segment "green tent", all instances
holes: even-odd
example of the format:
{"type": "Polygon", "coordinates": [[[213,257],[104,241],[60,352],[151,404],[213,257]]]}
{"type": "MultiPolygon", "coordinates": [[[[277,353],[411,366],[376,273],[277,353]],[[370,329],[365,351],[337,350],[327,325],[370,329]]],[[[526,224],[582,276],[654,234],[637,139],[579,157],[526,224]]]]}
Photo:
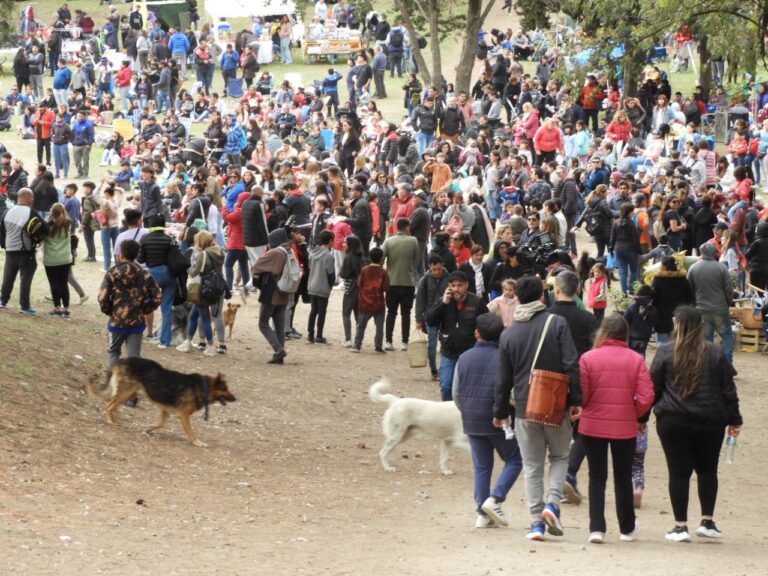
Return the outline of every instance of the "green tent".
{"type": "Polygon", "coordinates": [[[183,30],[190,26],[190,8],[187,0],[160,0],[158,1],[147,1],[142,3],[147,12],[153,12],[161,24],[162,28],[166,30],[171,27],[183,30]]]}

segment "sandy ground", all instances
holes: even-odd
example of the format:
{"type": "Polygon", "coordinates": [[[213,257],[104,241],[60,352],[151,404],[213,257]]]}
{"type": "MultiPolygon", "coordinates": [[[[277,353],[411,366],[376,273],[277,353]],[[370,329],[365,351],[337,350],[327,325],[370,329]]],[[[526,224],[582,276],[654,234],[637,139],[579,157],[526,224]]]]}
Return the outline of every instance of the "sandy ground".
{"type": "MultiPolygon", "coordinates": [[[[197,433],[210,447],[198,450],[188,443],[176,419],[154,437],[141,433],[155,418],[155,409],[145,400],[135,409],[121,408],[119,426],[105,424],[102,403],[87,396],[81,386],[104,363],[105,321],[93,300],[75,309],[72,320],[21,317],[13,308],[0,313],[0,411],[5,415],[0,424],[0,540],[5,574],[327,574],[380,573],[405,575],[509,573],[527,568],[546,568],[562,574],[596,574],[609,568],[612,574],[699,574],[718,567],[717,574],[765,575],[768,557],[762,495],[767,464],[757,441],[758,418],[768,407],[763,387],[766,358],[757,354],[737,354],[738,382],[746,424],[734,465],[722,465],[717,520],[726,537],[718,543],[671,544],[662,538],[672,521],[666,487],[666,468],[656,435],[652,432],[647,461],[647,492],[639,516],[640,538],[633,544],[619,543],[611,494],[608,498],[609,543],[601,547],[587,545],[588,505],[563,507],[566,536],[532,544],[523,538],[529,522],[520,478],[504,508],[511,520],[509,529],[474,530],[471,463],[466,452],[454,453],[452,478],[438,474],[436,442],[415,439],[397,448],[391,458],[398,471],[387,474],[379,463],[381,405],[368,402],[367,387],[382,375],[390,377],[400,395],[437,399],[439,394],[426,369],[409,369],[406,352],[373,355],[368,333],[368,349],[358,356],[341,347],[340,293],[334,292],[329,313],[329,347],[292,341],[284,367],[267,366],[268,348],[258,332],[255,300],[239,311],[229,355],[209,359],[145,345],[145,355],[176,369],[224,373],[239,401],[225,407],[213,406],[207,423],[199,412],[192,420],[197,433]]],[[[101,275],[97,265],[80,263],[76,273],[93,296],[101,275]]],[[[34,294],[39,309],[47,287],[41,272],[36,276],[34,294]]],[[[308,307],[300,305],[297,325],[303,333],[308,307]]],[[[690,508],[692,526],[699,521],[695,497],[690,508]]]]}

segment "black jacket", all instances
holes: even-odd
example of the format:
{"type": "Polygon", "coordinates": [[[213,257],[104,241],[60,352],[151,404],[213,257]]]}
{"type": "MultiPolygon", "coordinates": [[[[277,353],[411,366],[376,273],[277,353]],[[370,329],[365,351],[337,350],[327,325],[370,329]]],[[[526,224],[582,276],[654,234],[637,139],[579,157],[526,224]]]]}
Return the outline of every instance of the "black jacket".
{"type": "Polygon", "coordinates": [[[441,347],[440,352],[443,357],[457,358],[460,354],[474,346],[475,340],[474,332],[477,324],[476,320],[479,315],[488,312],[487,307],[484,301],[474,294],[468,292],[460,311],[454,301],[447,305],[443,303],[442,298],[431,308],[427,310],[426,317],[427,324],[431,326],[438,326],[440,331],[439,336],[441,347]]]}
{"type": "Polygon", "coordinates": [[[351,216],[348,220],[354,234],[364,241],[372,237],[372,225],[370,207],[367,200],[361,196],[353,201],[352,207],[351,216]]]}
{"type": "Polygon", "coordinates": [[[268,230],[265,211],[261,198],[256,196],[252,196],[244,202],[241,209],[243,236],[243,242],[246,247],[268,246],[268,230]]]}
{"type": "Polygon", "coordinates": [[[312,208],[310,199],[302,193],[289,193],[286,197],[284,204],[288,210],[289,217],[293,215],[296,226],[305,226],[310,223],[310,215],[312,208]]]}
{"type": "Polygon", "coordinates": [[[596,214],[600,219],[600,225],[596,231],[589,233],[593,238],[597,238],[605,240],[609,239],[611,232],[613,219],[614,215],[603,198],[597,198],[592,200],[582,213],[575,224],[576,227],[580,227],[589,214],[596,214]]]}
{"type": "Polygon", "coordinates": [[[140,241],[140,252],[137,260],[141,263],[145,264],[148,268],[159,266],[167,265],[168,261],[168,256],[172,243],[172,239],[164,231],[158,230],[144,235],[140,241]]]}
{"type": "Polygon", "coordinates": [[[650,369],[651,377],[654,384],[655,401],[654,410],[657,420],[662,420],[695,430],[714,430],[723,428],[728,425],[740,426],[743,422],[739,409],[739,402],[736,388],[733,379],[733,369],[720,347],[708,342],[707,347],[707,356],[699,385],[695,392],[683,399],[673,381],[674,344],[668,344],[658,348],[650,369]]]}
{"type": "Polygon", "coordinates": [[[435,248],[430,252],[438,255],[442,258],[443,262],[445,268],[449,273],[455,271],[457,268],[455,257],[448,247],[439,247],[435,248]]]}
{"type": "Polygon", "coordinates": [[[426,133],[434,133],[437,127],[437,116],[434,109],[428,109],[426,106],[420,105],[413,111],[413,121],[412,123],[416,130],[426,133]]]}
{"type": "Polygon", "coordinates": [[[440,278],[435,278],[430,271],[427,271],[423,277],[419,280],[415,298],[415,319],[418,324],[426,324],[426,319],[427,311],[436,305],[442,298],[448,285],[448,272],[444,272],[440,278]]]}
{"type": "Polygon", "coordinates": [[[673,272],[662,270],[655,275],[652,283],[653,295],[653,304],[657,310],[658,316],[655,328],[656,332],[662,334],[670,334],[673,329],[673,317],[675,309],[679,306],[689,304],[693,301],[693,297],[690,286],[687,280],[685,271],[673,272]]]}
{"type": "MultiPolygon", "coordinates": [[[[490,262],[483,262],[481,274],[482,272],[484,286],[483,301],[487,303],[489,301],[490,285],[494,270],[494,265],[490,262]]],[[[457,268],[458,270],[464,273],[469,280],[469,292],[477,295],[477,290],[474,270],[469,262],[466,262],[457,268]]]]}
{"type": "Polygon", "coordinates": [[[584,310],[580,309],[574,301],[555,301],[548,309],[549,312],[565,318],[575,345],[579,357],[592,348],[594,336],[597,327],[594,315],[584,310]]]}
{"type": "MultiPolygon", "coordinates": [[[[745,255],[748,261],[750,272],[755,272],[764,274],[768,274],[768,223],[764,222],[758,225],[756,234],[757,238],[749,247],[745,255]]],[[[757,287],[764,288],[762,285],[757,287]]]]}
{"type": "Polygon", "coordinates": [[[625,252],[632,252],[640,255],[639,232],[636,225],[631,219],[625,218],[620,218],[613,222],[609,243],[609,251],[617,250],[625,252]]]}
{"type": "Polygon", "coordinates": [[[428,240],[430,229],[430,217],[428,209],[425,206],[421,205],[415,209],[410,218],[410,230],[411,236],[415,237],[420,243],[424,243],[428,240]]]}
{"type": "Polygon", "coordinates": [[[440,119],[440,133],[447,135],[453,135],[463,133],[466,128],[466,122],[462,110],[457,106],[455,107],[447,107],[444,111],[440,119]]]}
{"type": "Polygon", "coordinates": [[[556,195],[561,201],[563,213],[567,216],[572,216],[578,213],[578,198],[580,193],[575,179],[571,177],[568,177],[561,180],[557,186],[556,195]]]}

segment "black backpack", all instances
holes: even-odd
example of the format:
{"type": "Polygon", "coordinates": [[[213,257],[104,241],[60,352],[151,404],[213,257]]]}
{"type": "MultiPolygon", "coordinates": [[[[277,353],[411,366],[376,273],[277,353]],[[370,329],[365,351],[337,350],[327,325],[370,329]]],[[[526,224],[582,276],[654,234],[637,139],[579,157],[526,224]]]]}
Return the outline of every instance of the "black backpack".
{"type": "Polygon", "coordinates": [[[404,36],[401,30],[396,29],[391,31],[390,36],[390,46],[397,48],[403,48],[404,36]]]}
{"type": "Polygon", "coordinates": [[[24,228],[24,232],[28,235],[33,246],[33,248],[36,247],[42,243],[45,237],[44,228],[44,223],[34,211],[32,211],[28,220],[24,228]]]}

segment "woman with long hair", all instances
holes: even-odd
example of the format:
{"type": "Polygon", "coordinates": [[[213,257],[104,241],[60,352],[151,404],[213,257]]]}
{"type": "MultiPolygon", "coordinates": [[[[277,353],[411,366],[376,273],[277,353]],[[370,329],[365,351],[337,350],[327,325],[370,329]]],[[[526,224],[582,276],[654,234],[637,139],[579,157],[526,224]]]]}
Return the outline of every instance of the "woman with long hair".
{"type": "MultiPolygon", "coordinates": [[[[199,231],[194,237],[194,247],[191,266],[187,272],[190,279],[204,274],[212,270],[221,275],[224,260],[224,256],[221,250],[216,244],[212,235],[206,231],[199,231]]],[[[203,302],[195,304],[190,312],[186,340],[175,349],[182,352],[189,352],[196,348],[191,341],[198,329],[198,323],[202,324],[202,329],[206,342],[204,356],[214,356],[218,353],[213,344],[213,334],[211,322],[210,307],[214,302],[203,302]]]]}
{"type": "Polygon", "coordinates": [[[339,156],[338,160],[340,169],[347,174],[348,178],[351,178],[354,172],[354,163],[357,155],[361,148],[360,139],[351,122],[346,120],[342,120],[341,125],[341,132],[338,137],[338,148],[339,156]]]}
{"type": "Polygon", "coordinates": [[[605,317],[596,335],[594,347],[580,358],[580,381],[583,397],[582,404],[583,410],[579,423],[579,432],[589,464],[589,485],[590,543],[603,543],[606,527],[604,511],[609,447],[612,456],[615,497],[621,540],[630,541],[634,540],[635,522],[632,473],[638,428],[645,424],[638,424],[653,404],[653,387],[648,370],[642,357],[628,348],[629,326],[622,316],[614,313],[605,317]]]}
{"type": "Polygon", "coordinates": [[[641,252],[639,237],[639,230],[632,217],[635,207],[630,203],[625,203],[620,206],[619,218],[613,222],[609,243],[609,249],[615,256],[615,263],[619,270],[620,283],[622,294],[634,293],[634,285],[639,279],[639,264],[638,259],[641,252]]]}
{"type": "Polygon", "coordinates": [[[674,312],[679,306],[692,303],[693,298],[691,289],[686,277],[686,270],[678,270],[677,262],[673,256],[665,256],[661,262],[661,269],[657,272],[652,281],[653,299],[653,304],[657,311],[658,315],[655,327],[657,346],[661,345],[671,341],[673,329],[673,320],[674,312]]]}
{"type": "Polygon", "coordinates": [[[718,487],[718,459],[727,427],[729,436],[738,437],[743,421],[739,409],[739,399],[733,379],[733,368],[720,347],[704,340],[702,313],[691,305],[676,309],[673,344],[658,348],[650,370],[654,386],[656,427],[666,457],[669,474],[669,492],[676,526],[665,535],[668,540],[679,542],[691,542],[687,525],[690,477],[696,471],[702,521],[696,532],[701,537],[720,538],[721,534],[713,519],[718,487]]]}
{"type": "Polygon", "coordinates": [[[70,295],[68,285],[69,270],[72,264],[72,252],[70,234],[72,223],[63,205],[56,202],[51,209],[48,221],[49,229],[43,243],[43,263],[48,280],[54,305],[54,309],[47,314],[53,316],[70,317],[69,307],[70,295]]]}
{"type": "Polygon", "coordinates": [[[659,240],[660,234],[666,234],[668,238],[668,244],[676,252],[682,248],[682,236],[687,227],[686,221],[681,217],[679,212],[681,201],[675,196],[671,195],[664,200],[661,208],[656,217],[656,222],[654,225],[654,232],[659,240]]]}
{"type": "Polygon", "coordinates": [[[359,289],[357,281],[361,271],[367,261],[364,256],[361,241],[356,235],[349,234],[344,241],[345,253],[342,263],[339,276],[343,281],[344,292],[342,306],[342,318],[345,337],[342,346],[347,347],[353,347],[353,335],[351,319],[353,314],[357,323],[358,312],[357,308],[359,289]]]}

